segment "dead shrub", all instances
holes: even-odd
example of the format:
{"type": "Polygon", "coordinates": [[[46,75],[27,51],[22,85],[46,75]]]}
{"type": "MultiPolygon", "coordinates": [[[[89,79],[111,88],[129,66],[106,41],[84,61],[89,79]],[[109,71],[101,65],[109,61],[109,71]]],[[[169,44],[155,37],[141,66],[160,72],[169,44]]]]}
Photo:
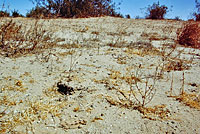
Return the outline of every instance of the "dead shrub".
{"type": "Polygon", "coordinates": [[[44,30],[42,25],[38,23],[38,20],[36,20],[34,24],[29,27],[30,28],[17,24],[11,18],[11,20],[3,22],[3,20],[0,29],[0,46],[1,50],[0,51],[0,55],[2,55],[8,57],[16,57],[25,54],[29,54],[35,52],[36,48],[41,51],[43,49],[42,48],[50,47],[52,43],[53,45],[53,41],[50,41],[52,34],[47,32],[44,30]]]}
{"type": "Polygon", "coordinates": [[[167,105],[156,105],[151,107],[147,107],[136,105],[131,101],[121,100],[123,99],[118,100],[114,99],[110,96],[106,96],[106,100],[112,105],[126,108],[131,109],[129,108],[136,110],[137,110],[142,114],[142,118],[145,118],[151,120],[166,120],[173,119],[170,117],[170,113],[171,113],[167,107],[165,106],[167,105]]]}
{"type": "Polygon", "coordinates": [[[185,61],[179,60],[170,60],[165,64],[163,69],[169,72],[172,71],[182,71],[190,68],[189,67],[186,63],[183,62],[185,61]]]}
{"type": "Polygon", "coordinates": [[[200,26],[198,22],[189,22],[187,23],[181,28],[177,31],[177,39],[178,43],[182,45],[196,48],[200,48],[200,26]]]}
{"type": "Polygon", "coordinates": [[[23,43],[24,42],[23,35],[21,32],[21,27],[20,25],[16,25],[16,23],[11,20],[7,22],[6,22],[1,25],[0,32],[0,47],[3,52],[7,52],[5,53],[4,54],[8,56],[8,52],[10,54],[14,54],[18,51],[19,51],[19,45],[20,47],[23,43]],[[18,50],[17,49],[18,47],[18,50]]]}

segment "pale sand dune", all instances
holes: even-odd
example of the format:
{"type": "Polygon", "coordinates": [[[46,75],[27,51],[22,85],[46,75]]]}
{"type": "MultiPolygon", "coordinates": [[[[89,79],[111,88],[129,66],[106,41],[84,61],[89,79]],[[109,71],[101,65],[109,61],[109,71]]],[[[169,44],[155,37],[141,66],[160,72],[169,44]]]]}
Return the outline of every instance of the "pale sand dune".
{"type": "MultiPolygon", "coordinates": [[[[106,17],[100,18],[72,19],[66,19],[40,20],[39,23],[48,31],[53,32],[54,39],[60,40],[54,48],[50,48],[39,54],[34,54],[18,57],[20,58],[11,58],[0,56],[0,132],[5,133],[55,134],[72,133],[94,134],[109,133],[120,134],[124,133],[131,134],[156,134],[154,133],[196,134],[200,133],[200,109],[192,108],[180,102],[174,98],[168,97],[172,82],[173,95],[178,95],[183,84],[182,75],[184,71],[184,90],[188,93],[192,93],[196,95],[200,95],[200,51],[196,49],[180,47],[177,43],[177,49],[163,61],[162,50],[163,46],[169,46],[175,43],[177,29],[181,27],[183,23],[182,21],[161,20],[137,20],[106,17]],[[161,106],[155,113],[147,113],[143,114],[133,108],[121,93],[123,93],[128,96],[130,92],[130,87],[127,81],[130,80],[130,74],[139,71],[141,81],[145,83],[146,77],[150,77],[151,82],[157,66],[160,73],[163,63],[165,66],[162,76],[157,78],[155,85],[156,93],[152,101],[144,107],[148,107],[161,106]],[[63,95],[58,92],[56,85],[59,81],[75,90],[71,95],[63,95]],[[178,55],[178,50],[184,50],[177,58],[170,58],[178,55]],[[70,44],[77,47],[72,48],[70,44]],[[124,106],[121,105],[117,102],[121,102],[124,106]],[[118,47],[109,47],[115,45],[118,47]],[[69,52],[73,53],[72,57],[69,52]],[[175,70],[171,69],[176,66],[175,70]],[[141,64],[141,68],[137,67],[141,64]]],[[[24,26],[29,26],[34,23],[34,19],[27,19],[19,18],[13,20],[24,26]]],[[[135,95],[139,95],[134,85],[135,95]]],[[[131,98],[133,102],[136,102],[132,94],[131,98]]],[[[171,48],[166,50],[166,54],[170,52],[171,48]]],[[[195,99],[200,101],[200,97],[195,99]]],[[[140,87],[145,89],[144,85],[140,87]]]]}

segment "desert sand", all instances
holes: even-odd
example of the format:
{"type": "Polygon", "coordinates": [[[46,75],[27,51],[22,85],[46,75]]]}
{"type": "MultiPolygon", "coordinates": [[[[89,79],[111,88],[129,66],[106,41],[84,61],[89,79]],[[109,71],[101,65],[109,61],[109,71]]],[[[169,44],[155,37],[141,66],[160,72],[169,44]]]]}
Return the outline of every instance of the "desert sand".
{"type": "MultiPolygon", "coordinates": [[[[10,57],[0,56],[0,132],[5,134],[9,133],[24,134],[61,134],[65,133],[74,134],[105,134],[109,133],[120,134],[181,134],[200,134],[200,52],[198,49],[184,47],[178,44],[176,32],[184,23],[183,21],[165,20],[139,20],[108,17],[101,17],[99,18],[67,19],[57,19],[39,20],[39,22],[45,30],[52,33],[52,38],[56,43],[55,47],[48,48],[39,53],[28,54],[17,57],[10,57]],[[154,94],[151,99],[145,98],[151,101],[142,106],[142,95],[147,89],[151,89],[154,94]],[[181,97],[181,90],[183,93],[181,97]]],[[[30,25],[36,20],[32,19],[17,18],[13,19],[17,24],[30,25]]]]}

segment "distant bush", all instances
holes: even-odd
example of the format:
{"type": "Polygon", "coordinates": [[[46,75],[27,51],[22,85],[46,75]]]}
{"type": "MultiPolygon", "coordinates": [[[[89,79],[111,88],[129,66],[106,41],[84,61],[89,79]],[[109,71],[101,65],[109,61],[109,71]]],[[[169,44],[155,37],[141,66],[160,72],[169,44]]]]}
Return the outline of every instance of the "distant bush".
{"type": "Polygon", "coordinates": [[[162,5],[160,6],[159,2],[157,3],[153,3],[153,5],[148,7],[147,10],[146,15],[147,13],[146,18],[147,19],[164,19],[164,17],[168,11],[168,7],[164,5],[162,5]]]}
{"type": "Polygon", "coordinates": [[[122,15],[116,12],[115,9],[115,3],[112,2],[112,0],[46,0],[35,0],[35,2],[41,7],[36,6],[35,10],[34,8],[30,13],[28,13],[27,17],[32,16],[33,13],[37,15],[41,15],[41,13],[45,17],[46,13],[47,12],[50,17],[62,17],[67,18],[78,17],[76,18],[83,17],[90,17],[105,16],[103,15],[109,16],[113,16],[122,17],[122,15]],[[44,13],[45,11],[45,14],[42,13],[44,13]]]}
{"type": "Polygon", "coordinates": [[[127,18],[130,19],[132,17],[128,14],[124,16],[127,18]]]}
{"type": "Polygon", "coordinates": [[[26,17],[40,18],[48,17],[50,13],[49,12],[46,8],[38,6],[36,6],[36,7],[31,9],[26,15],[26,17]]]}
{"type": "Polygon", "coordinates": [[[198,12],[193,13],[193,17],[194,16],[196,21],[200,21],[200,2],[199,2],[196,0],[195,0],[197,11],[198,12]]]}
{"type": "Polygon", "coordinates": [[[0,17],[9,17],[10,16],[9,12],[5,11],[0,11],[0,17]]]}
{"type": "Polygon", "coordinates": [[[17,11],[18,10],[13,10],[12,13],[12,17],[22,17],[24,16],[17,11]]]}
{"type": "Polygon", "coordinates": [[[191,21],[187,23],[182,27],[182,28],[178,30],[177,35],[178,35],[177,39],[179,44],[187,46],[196,48],[200,48],[200,24],[198,23],[196,23],[191,21]]]}
{"type": "Polygon", "coordinates": [[[180,17],[178,16],[177,15],[174,19],[174,20],[181,21],[180,17]]]}
{"type": "Polygon", "coordinates": [[[136,17],[135,15],[135,19],[142,19],[138,14],[136,17]]]}

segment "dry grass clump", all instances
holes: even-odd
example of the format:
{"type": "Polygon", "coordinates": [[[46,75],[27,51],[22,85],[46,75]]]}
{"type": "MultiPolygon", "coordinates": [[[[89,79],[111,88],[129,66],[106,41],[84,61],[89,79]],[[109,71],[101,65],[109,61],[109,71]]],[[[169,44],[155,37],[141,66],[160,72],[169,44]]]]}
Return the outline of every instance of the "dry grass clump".
{"type": "Polygon", "coordinates": [[[169,39],[167,38],[169,37],[159,35],[159,34],[155,32],[156,33],[144,33],[144,31],[141,35],[142,38],[145,38],[150,40],[150,41],[154,40],[157,41],[161,41],[169,39]]]}
{"type": "Polygon", "coordinates": [[[182,71],[190,68],[189,67],[187,64],[185,64],[183,60],[169,60],[168,63],[166,63],[163,69],[169,72],[170,71],[182,71]]]}
{"type": "Polygon", "coordinates": [[[198,22],[189,22],[185,24],[182,28],[178,30],[177,35],[178,36],[177,39],[178,43],[182,45],[196,48],[200,48],[200,23],[198,22]]]}
{"type": "Polygon", "coordinates": [[[29,131],[33,133],[36,128],[35,128],[31,125],[36,122],[45,123],[50,117],[54,120],[55,117],[59,118],[62,113],[62,109],[67,105],[67,102],[65,101],[58,100],[59,93],[58,92],[55,88],[49,88],[44,90],[44,93],[42,97],[38,96],[33,96],[30,98],[23,99],[26,92],[24,92],[28,89],[23,87],[25,87],[25,84],[21,80],[15,79],[11,77],[4,78],[9,82],[2,86],[1,89],[0,104],[1,109],[0,112],[0,133],[26,133],[29,131]],[[15,91],[19,91],[16,94],[15,91]],[[20,130],[17,128],[21,128],[20,130]]]}
{"type": "Polygon", "coordinates": [[[133,78],[131,83],[129,83],[130,89],[131,92],[129,96],[129,100],[131,100],[131,94],[135,100],[137,105],[140,106],[144,107],[146,105],[151,102],[154,97],[156,93],[156,89],[155,86],[158,75],[158,68],[156,68],[155,73],[152,75],[146,76],[142,76],[142,75],[139,69],[141,69],[141,64],[136,71],[135,74],[131,74],[132,77],[130,78],[133,78]],[[143,79],[142,81],[140,80],[143,79]]]}
{"type": "MultiPolygon", "coordinates": [[[[59,127],[65,130],[72,129],[78,129],[76,128],[80,129],[81,127],[86,125],[87,123],[87,121],[83,120],[77,120],[72,123],[70,122],[71,123],[65,122],[61,122],[59,127]]],[[[94,120],[95,122],[95,119],[94,120]]]]}
{"type": "Polygon", "coordinates": [[[158,105],[151,107],[146,107],[137,105],[132,101],[125,100],[121,99],[117,100],[114,99],[110,96],[106,96],[106,100],[112,105],[116,106],[123,107],[130,109],[138,110],[142,115],[143,118],[146,118],[150,120],[166,120],[170,119],[170,113],[169,109],[166,108],[166,105],[158,105]]]}
{"type": "Polygon", "coordinates": [[[136,55],[143,57],[145,56],[154,55],[160,55],[161,53],[159,50],[152,46],[147,47],[145,49],[145,47],[137,49],[138,48],[129,48],[124,51],[127,55],[131,57],[133,54],[136,55]]]}
{"type": "Polygon", "coordinates": [[[169,109],[166,108],[166,105],[155,105],[157,106],[149,107],[140,107],[138,108],[139,112],[143,114],[143,118],[146,118],[152,120],[166,120],[170,119],[170,113],[169,109]]]}
{"type": "MultiPolygon", "coordinates": [[[[187,93],[184,88],[185,82],[185,75],[183,71],[182,85],[180,89],[179,90],[179,95],[174,95],[172,94],[173,88],[173,73],[172,75],[171,86],[170,91],[170,95],[167,97],[171,97],[174,98],[180,102],[181,102],[187,106],[200,110],[200,95],[199,95],[196,93],[187,93]]],[[[195,86],[197,85],[195,84],[194,84],[195,86]]]]}
{"type": "Polygon", "coordinates": [[[21,100],[18,96],[14,96],[9,98],[8,95],[4,96],[3,97],[0,101],[0,106],[1,106],[5,109],[2,111],[0,111],[0,133],[18,133],[20,131],[19,130],[15,130],[19,127],[21,127],[20,132],[25,133],[29,131],[33,133],[34,133],[35,129],[32,124],[36,122],[44,123],[51,117],[55,124],[55,122],[54,118],[58,117],[59,118],[62,113],[62,109],[67,105],[67,102],[60,101],[56,101],[58,94],[54,94],[56,93],[55,89],[50,88],[46,90],[45,91],[45,95],[41,98],[33,98],[30,100],[31,99],[21,100]],[[16,106],[21,105],[20,108],[16,106]]]}
{"type": "MultiPolygon", "coordinates": [[[[27,89],[28,88],[24,87],[24,85],[22,81],[17,79],[11,78],[13,79],[8,79],[11,80],[7,82],[1,89],[1,91],[14,91],[25,92],[27,89]]],[[[5,80],[7,79],[6,77],[5,80]]]]}
{"type": "MultiPolygon", "coordinates": [[[[11,112],[6,115],[5,116],[4,118],[0,118],[1,123],[0,124],[0,132],[3,133],[14,131],[15,131],[15,128],[19,126],[25,126],[29,128],[29,129],[31,128],[29,125],[36,121],[44,121],[49,117],[47,116],[58,117],[61,115],[61,110],[66,104],[61,102],[56,104],[55,104],[52,102],[45,102],[44,100],[40,100],[40,101],[37,100],[32,102],[30,101],[25,102],[23,103],[27,103],[28,106],[16,113],[11,112]]],[[[32,132],[34,132],[33,129],[32,132]]]]}
{"type": "Polygon", "coordinates": [[[197,96],[199,95],[192,93],[194,94],[183,92],[182,94],[178,96],[174,96],[174,98],[177,98],[175,99],[181,102],[187,106],[192,107],[190,108],[194,108],[200,110],[200,96],[197,96]]]}
{"type": "MultiPolygon", "coordinates": [[[[3,95],[5,96],[1,96],[0,103],[1,106],[6,106],[6,107],[11,106],[15,106],[19,103],[14,100],[11,99],[13,98],[6,96],[8,95],[3,95]]],[[[0,118],[1,116],[2,118],[3,113],[2,111],[0,118]]],[[[19,102],[20,102],[20,101],[19,100],[19,102]]]]}

